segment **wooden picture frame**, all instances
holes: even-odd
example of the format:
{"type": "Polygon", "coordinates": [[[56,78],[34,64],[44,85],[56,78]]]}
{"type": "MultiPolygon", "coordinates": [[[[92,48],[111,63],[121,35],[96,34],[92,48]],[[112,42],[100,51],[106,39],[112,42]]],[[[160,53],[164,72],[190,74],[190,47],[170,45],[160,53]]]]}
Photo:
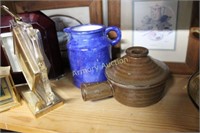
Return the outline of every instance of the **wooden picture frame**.
{"type": "Polygon", "coordinates": [[[199,30],[199,27],[192,27],[190,28],[189,39],[187,49],[186,57],[185,62],[181,63],[175,62],[166,62],[166,63],[169,67],[171,72],[177,74],[188,74],[190,75],[194,73],[199,70],[199,46],[200,40],[195,37],[194,35],[197,29],[199,30]]]}
{"type": "Polygon", "coordinates": [[[85,7],[83,6],[89,7],[90,17],[90,22],[93,23],[97,24],[101,24],[103,23],[102,6],[102,0],[79,0],[71,1],[73,0],[57,1],[50,1],[42,0],[40,1],[14,1],[14,3],[16,7],[16,11],[17,13],[28,12],[41,10],[54,9],[62,8],[77,7],[85,7]]]}
{"type": "MultiPolygon", "coordinates": [[[[189,34],[189,40],[188,42],[186,55],[185,62],[165,62],[168,66],[170,70],[173,74],[188,74],[190,75],[194,73],[199,70],[199,46],[200,40],[193,35],[199,28],[200,27],[193,27],[192,23],[190,26],[190,29],[188,29],[190,33],[189,34]]],[[[121,10],[120,7],[121,7],[120,4],[124,1],[118,0],[108,0],[108,7],[111,9],[108,9],[109,12],[108,17],[109,15],[108,21],[109,19],[109,24],[114,25],[116,25],[120,27],[120,13],[117,13],[121,10]],[[114,14],[113,10],[117,11],[117,12],[114,16],[113,14],[114,14]],[[112,7],[112,9],[110,8],[112,7]]],[[[193,2],[193,6],[192,7],[196,9],[194,10],[192,12],[192,18],[191,22],[193,22],[194,18],[196,21],[196,17],[198,16],[198,13],[197,11],[199,11],[199,7],[197,6],[199,2],[197,3],[193,2]],[[193,14],[197,14],[197,15],[195,15],[193,14]]]]}
{"type": "Polygon", "coordinates": [[[10,66],[4,67],[1,66],[0,69],[0,84],[1,82],[0,87],[1,87],[0,90],[0,112],[2,112],[8,110],[17,106],[21,105],[20,101],[20,97],[17,91],[11,75],[10,74],[10,66]]]}

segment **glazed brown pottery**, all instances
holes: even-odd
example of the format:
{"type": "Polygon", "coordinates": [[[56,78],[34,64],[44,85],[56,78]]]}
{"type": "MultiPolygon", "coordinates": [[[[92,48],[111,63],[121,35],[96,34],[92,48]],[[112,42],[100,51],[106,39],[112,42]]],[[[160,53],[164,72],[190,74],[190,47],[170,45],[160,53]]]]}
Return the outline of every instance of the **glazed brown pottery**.
{"type": "MultiPolygon", "coordinates": [[[[148,55],[148,49],[147,49],[143,47],[131,47],[126,50],[126,55],[113,61],[108,65],[107,66],[105,71],[108,81],[108,85],[109,83],[111,87],[107,90],[111,89],[113,93],[114,98],[121,103],[126,105],[128,106],[141,107],[150,105],[155,103],[159,101],[162,97],[163,92],[165,88],[165,84],[169,74],[169,70],[167,66],[162,62],[152,58],[148,55]]],[[[88,92],[91,90],[89,89],[85,89],[81,91],[83,92],[81,93],[87,96],[87,94],[92,95],[92,93],[88,92]]],[[[97,93],[95,94],[98,98],[98,93],[101,93],[100,92],[96,91],[97,93]]],[[[94,88],[100,90],[99,87],[98,88],[94,88]]],[[[93,90],[95,93],[94,89],[93,90]]],[[[105,93],[105,88],[104,91],[105,93]]],[[[83,98],[84,100],[84,95],[83,98]]]]}

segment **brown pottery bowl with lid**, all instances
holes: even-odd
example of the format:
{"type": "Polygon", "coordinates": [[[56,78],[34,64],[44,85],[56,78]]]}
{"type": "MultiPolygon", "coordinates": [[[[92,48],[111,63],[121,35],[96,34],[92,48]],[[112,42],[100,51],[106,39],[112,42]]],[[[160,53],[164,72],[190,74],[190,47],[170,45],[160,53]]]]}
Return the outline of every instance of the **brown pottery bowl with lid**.
{"type": "Polygon", "coordinates": [[[148,56],[148,49],[141,47],[131,47],[126,50],[126,55],[111,62],[107,66],[105,71],[107,79],[108,79],[107,83],[104,82],[102,87],[99,83],[87,85],[83,84],[81,88],[82,94],[84,100],[95,100],[104,98],[113,95],[116,100],[125,105],[129,106],[138,107],[142,107],[147,106],[153,104],[157,102],[162,98],[165,87],[165,85],[169,75],[169,70],[166,64],[162,62],[152,58],[153,57],[148,56]]]}

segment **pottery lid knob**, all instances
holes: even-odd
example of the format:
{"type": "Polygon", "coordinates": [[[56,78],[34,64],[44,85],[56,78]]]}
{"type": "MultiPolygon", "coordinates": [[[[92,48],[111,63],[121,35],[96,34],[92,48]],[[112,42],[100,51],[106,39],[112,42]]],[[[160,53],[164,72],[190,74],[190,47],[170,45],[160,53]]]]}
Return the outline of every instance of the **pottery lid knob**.
{"type": "Polygon", "coordinates": [[[137,46],[139,47],[131,47],[126,50],[126,54],[129,56],[137,58],[144,57],[146,57],[147,56],[149,52],[147,48],[141,47],[137,46]]]}

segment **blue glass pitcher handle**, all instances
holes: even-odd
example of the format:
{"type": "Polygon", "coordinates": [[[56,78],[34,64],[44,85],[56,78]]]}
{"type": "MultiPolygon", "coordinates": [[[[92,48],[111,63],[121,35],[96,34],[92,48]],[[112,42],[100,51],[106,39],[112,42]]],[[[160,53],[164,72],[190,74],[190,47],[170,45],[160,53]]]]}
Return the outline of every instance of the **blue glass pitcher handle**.
{"type": "Polygon", "coordinates": [[[121,31],[118,27],[112,26],[108,27],[105,29],[105,33],[107,36],[109,32],[112,31],[116,32],[117,36],[115,39],[108,39],[111,45],[113,46],[117,44],[121,39],[121,31]]]}

